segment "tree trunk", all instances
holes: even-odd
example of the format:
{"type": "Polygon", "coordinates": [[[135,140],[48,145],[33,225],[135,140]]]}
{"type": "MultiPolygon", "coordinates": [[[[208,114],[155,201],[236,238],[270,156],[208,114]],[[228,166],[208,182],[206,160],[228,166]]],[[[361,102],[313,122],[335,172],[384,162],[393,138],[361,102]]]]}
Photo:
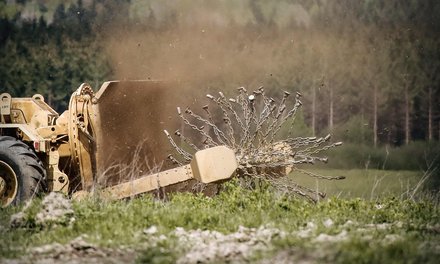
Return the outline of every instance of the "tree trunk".
{"type": "Polygon", "coordinates": [[[433,87],[429,86],[428,99],[428,140],[431,141],[433,140],[433,127],[432,120],[433,122],[432,107],[432,88],[433,87]]]}
{"type": "Polygon", "coordinates": [[[312,95],[312,132],[314,137],[316,135],[315,131],[316,133],[316,88],[317,87],[313,86],[312,95]]]}
{"type": "Polygon", "coordinates": [[[333,90],[331,86],[331,85],[329,86],[330,92],[330,96],[329,96],[330,101],[329,108],[329,128],[330,134],[333,130],[334,120],[333,121],[334,109],[333,94],[333,90]]]}
{"type": "MultiPolygon", "coordinates": [[[[364,103],[364,99],[362,96],[360,106],[361,121],[361,124],[363,124],[366,122],[364,122],[365,118],[365,114],[364,103]]],[[[365,136],[364,126],[362,125],[361,132],[361,139],[362,143],[366,143],[364,142],[365,136]]]]}
{"type": "Polygon", "coordinates": [[[408,145],[410,141],[410,104],[408,87],[406,87],[405,90],[405,129],[405,144],[408,145]]]}
{"type": "Polygon", "coordinates": [[[373,139],[374,147],[378,146],[377,145],[378,137],[378,116],[377,118],[378,112],[378,107],[377,88],[378,87],[374,86],[373,103],[373,139]]]}
{"type": "Polygon", "coordinates": [[[47,98],[47,103],[49,106],[54,107],[53,105],[52,92],[50,91],[47,98]]]}

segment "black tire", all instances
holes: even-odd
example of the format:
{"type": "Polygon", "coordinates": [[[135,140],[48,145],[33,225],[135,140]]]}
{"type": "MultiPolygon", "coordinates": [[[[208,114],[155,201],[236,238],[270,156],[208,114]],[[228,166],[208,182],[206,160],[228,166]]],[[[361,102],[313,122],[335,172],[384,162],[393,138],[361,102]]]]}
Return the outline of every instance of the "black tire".
{"type": "MultiPolygon", "coordinates": [[[[45,182],[46,178],[46,173],[42,163],[31,148],[23,142],[8,136],[0,136],[0,169],[1,177],[9,180],[9,188],[4,188],[0,199],[1,206],[16,205],[31,199],[42,193],[46,190],[46,186],[45,182]]],[[[7,187],[8,182],[4,180],[3,182],[7,187]]]]}

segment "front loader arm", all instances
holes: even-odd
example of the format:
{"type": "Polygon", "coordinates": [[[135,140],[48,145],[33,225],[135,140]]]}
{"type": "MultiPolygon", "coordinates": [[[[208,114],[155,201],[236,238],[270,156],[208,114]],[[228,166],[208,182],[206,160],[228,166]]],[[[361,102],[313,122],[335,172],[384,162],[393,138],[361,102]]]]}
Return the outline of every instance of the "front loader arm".
{"type": "MultiPolygon", "coordinates": [[[[115,185],[98,191],[100,196],[112,199],[121,199],[148,192],[167,186],[192,179],[195,179],[203,183],[210,183],[232,178],[238,166],[234,151],[225,146],[218,146],[199,151],[195,154],[193,159],[190,164],[153,174],[147,175],[131,181],[115,185]]],[[[73,195],[79,198],[84,195],[73,195]]]]}

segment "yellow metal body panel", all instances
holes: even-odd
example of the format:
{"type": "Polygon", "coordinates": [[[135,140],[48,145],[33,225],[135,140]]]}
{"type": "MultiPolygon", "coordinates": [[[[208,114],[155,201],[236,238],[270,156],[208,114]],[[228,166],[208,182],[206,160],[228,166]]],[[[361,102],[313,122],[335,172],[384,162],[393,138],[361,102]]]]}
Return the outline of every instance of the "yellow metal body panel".
{"type": "Polygon", "coordinates": [[[163,170],[171,167],[163,167],[163,162],[172,149],[167,139],[163,134],[163,129],[170,126],[177,126],[175,111],[179,95],[176,91],[177,87],[162,82],[152,81],[113,81],[104,83],[93,99],[91,120],[96,144],[95,152],[97,181],[108,186],[129,180],[131,176],[118,173],[111,168],[133,166],[133,160],[139,160],[141,164],[136,164],[137,170],[145,173],[158,166],[163,170]]]}
{"type": "Polygon", "coordinates": [[[191,166],[194,176],[194,178],[201,182],[206,183],[216,182],[217,181],[230,178],[234,173],[238,166],[234,151],[225,146],[219,146],[196,152],[192,161],[191,162],[191,166]]]}
{"type": "Polygon", "coordinates": [[[190,164],[185,166],[165,171],[131,180],[131,181],[106,188],[100,192],[101,196],[110,198],[111,199],[121,199],[151,191],[159,189],[161,187],[167,186],[181,182],[189,180],[193,178],[190,164]]]}

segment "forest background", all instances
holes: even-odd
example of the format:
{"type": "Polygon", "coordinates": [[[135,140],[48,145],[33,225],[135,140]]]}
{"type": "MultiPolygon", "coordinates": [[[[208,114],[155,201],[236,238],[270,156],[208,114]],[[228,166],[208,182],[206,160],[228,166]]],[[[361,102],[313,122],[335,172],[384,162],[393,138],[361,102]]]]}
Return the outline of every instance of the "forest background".
{"type": "Polygon", "coordinates": [[[241,1],[227,0],[210,1],[194,0],[0,0],[0,89],[16,97],[43,94],[47,102],[58,111],[64,111],[71,94],[82,82],[88,82],[97,90],[103,81],[118,79],[157,79],[177,81],[198,91],[232,91],[241,85],[251,90],[263,85],[273,96],[281,94],[283,90],[302,93],[304,106],[301,115],[296,121],[295,128],[299,134],[312,135],[333,134],[336,139],[344,141],[345,146],[333,153],[329,166],[340,168],[366,168],[424,170],[436,170],[439,163],[440,113],[440,2],[433,0],[338,0],[245,0],[241,1]]]}

